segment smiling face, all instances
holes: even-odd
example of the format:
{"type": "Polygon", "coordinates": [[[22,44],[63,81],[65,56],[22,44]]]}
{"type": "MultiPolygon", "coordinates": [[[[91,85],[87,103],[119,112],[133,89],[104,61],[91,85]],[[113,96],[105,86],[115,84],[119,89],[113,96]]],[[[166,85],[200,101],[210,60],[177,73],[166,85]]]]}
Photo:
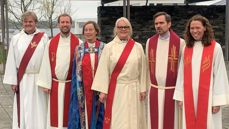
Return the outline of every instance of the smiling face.
{"type": "Polygon", "coordinates": [[[36,28],[36,24],[35,19],[31,16],[26,16],[23,20],[22,25],[24,29],[25,32],[29,34],[31,34],[35,32],[36,28]]]}
{"type": "Polygon", "coordinates": [[[192,20],[194,21],[191,21],[190,26],[190,32],[193,38],[197,41],[201,41],[203,37],[206,30],[206,29],[203,25],[201,21],[196,20],[192,20]]]}
{"type": "Polygon", "coordinates": [[[118,36],[120,40],[128,40],[130,36],[130,27],[127,23],[126,24],[124,20],[120,20],[117,24],[116,28],[117,26],[117,36],[118,36]]]}
{"type": "Polygon", "coordinates": [[[165,16],[163,15],[159,15],[161,16],[156,17],[154,23],[155,28],[157,33],[160,35],[162,35],[169,31],[169,29],[171,26],[171,22],[167,22],[165,16]]]}
{"type": "Polygon", "coordinates": [[[62,34],[67,35],[70,33],[71,25],[72,25],[71,20],[69,16],[61,16],[59,19],[58,27],[59,27],[62,34]]]}
{"type": "Polygon", "coordinates": [[[90,24],[85,25],[83,33],[84,35],[85,40],[89,42],[90,43],[92,43],[96,41],[96,35],[98,34],[93,24],[92,23],[88,23],[90,24]]]}

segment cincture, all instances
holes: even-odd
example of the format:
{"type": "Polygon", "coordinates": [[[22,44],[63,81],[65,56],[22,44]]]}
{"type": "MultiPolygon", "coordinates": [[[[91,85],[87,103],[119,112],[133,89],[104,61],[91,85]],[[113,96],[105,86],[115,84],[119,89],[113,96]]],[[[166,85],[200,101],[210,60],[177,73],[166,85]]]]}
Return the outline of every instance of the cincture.
{"type": "Polygon", "coordinates": [[[60,83],[64,83],[71,82],[71,80],[60,80],[53,78],[51,79],[53,80],[60,83]]]}
{"type": "Polygon", "coordinates": [[[152,84],[150,85],[153,87],[159,89],[166,90],[171,89],[175,89],[175,86],[159,86],[152,84]]]}

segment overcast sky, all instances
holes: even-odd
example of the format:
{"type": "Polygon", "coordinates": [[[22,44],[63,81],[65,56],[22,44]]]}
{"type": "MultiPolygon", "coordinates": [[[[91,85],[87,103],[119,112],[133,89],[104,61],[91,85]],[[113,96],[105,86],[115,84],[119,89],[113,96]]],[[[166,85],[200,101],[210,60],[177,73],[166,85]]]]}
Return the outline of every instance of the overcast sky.
{"type": "MultiPolygon", "coordinates": [[[[72,4],[71,7],[73,12],[72,14],[74,19],[93,18],[97,18],[97,7],[100,6],[101,6],[101,0],[70,0],[72,4]]],[[[202,2],[198,5],[209,5],[216,2],[221,1],[219,0],[212,0],[209,2],[210,1],[206,2],[202,2]]],[[[131,0],[134,1],[146,1],[144,0],[131,0]]],[[[149,0],[149,2],[152,2],[152,0],[149,0]]]]}
{"type": "Polygon", "coordinates": [[[97,16],[97,7],[101,5],[100,4],[101,2],[97,0],[92,1],[84,0],[71,0],[72,5],[71,6],[72,12],[73,10],[72,15],[74,16],[71,16],[75,19],[90,18],[96,18],[97,16]]]}
{"type": "MultiPolygon", "coordinates": [[[[69,0],[71,3],[71,15],[74,20],[76,19],[80,19],[97,18],[97,10],[98,6],[101,6],[101,0],[69,0]]],[[[207,3],[205,2],[203,3],[207,5],[217,1],[221,1],[219,0],[212,0],[211,2],[207,2],[207,3]]],[[[145,3],[145,0],[131,0],[133,3],[133,1],[137,2],[135,1],[140,1],[145,3]]],[[[119,1],[119,5],[122,5],[122,1],[119,1]]],[[[157,1],[155,0],[148,0],[150,1],[148,2],[157,1]]],[[[59,14],[58,10],[55,15],[59,15],[59,14]]],[[[167,1],[165,0],[157,0],[158,1],[167,1]]],[[[12,1],[16,1],[14,0],[9,0],[12,1]]],[[[63,1],[67,2],[64,0],[63,0],[63,1]]],[[[114,3],[113,3],[114,5],[116,4],[114,3]]],[[[173,1],[175,0],[173,0],[171,0],[173,1]]],[[[11,17],[10,15],[9,17],[11,17]]],[[[179,0],[176,0],[177,1],[179,0]]]]}

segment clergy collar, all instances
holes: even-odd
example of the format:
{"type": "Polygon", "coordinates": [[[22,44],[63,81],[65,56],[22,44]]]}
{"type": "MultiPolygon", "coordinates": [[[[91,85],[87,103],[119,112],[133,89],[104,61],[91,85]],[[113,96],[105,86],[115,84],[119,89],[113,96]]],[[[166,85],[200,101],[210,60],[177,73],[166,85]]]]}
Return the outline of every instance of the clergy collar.
{"type": "Polygon", "coordinates": [[[129,41],[127,40],[120,40],[122,44],[123,43],[127,43],[129,41]]]}
{"type": "Polygon", "coordinates": [[[127,39],[120,39],[121,42],[127,42],[129,40],[127,39]]]}
{"type": "Polygon", "coordinates": [[[202,44],[202,41],[200,40],[198,41],[194,41],[194,44],[202,44]]]}
{"type": "Polygon", "coordinates": [[[95,40],[91,40],[90,42],[88,41],[84,41],[87,42],[89,44],[94,44],[96,42],[96,38],[95,40]]]}
{"type": "Polygon", "coordinates": [[[36,32],[36,28],[34,31],[35,32],[29,33],[24,30],[23,30],[25,34],[30,35],[34,34],[36,32]]]}
{"type": "Polygon", "coordinates": [[[63,38],[68,38],[70,35],[70,33],[66,34],[60,33],[60,36],[63,38]]]}
{"type": "Polygon", "coordinates": [[[129,41],[127,39],[123,40],[119,39],[119,37],[117,35],[114,39],[114,41],[116,41],[118,43],[127,43],[129,41]]]}
{"type": "Polygon", "coordinates": [[[88,44],[95,44],[95,42],[88,42],[88,44]]]}
{"type": "Polygon", "coordinates": [[[170,36],[170,32],[168,30],[165,34],[159,35],[159,39],[164,40],[168,40],[170,36]]]}
{"type": "Polygon", "coordinates": [[[88,42],[88,46],[91,47],[95,47],[95,42],[91,43],[88,42]]]}

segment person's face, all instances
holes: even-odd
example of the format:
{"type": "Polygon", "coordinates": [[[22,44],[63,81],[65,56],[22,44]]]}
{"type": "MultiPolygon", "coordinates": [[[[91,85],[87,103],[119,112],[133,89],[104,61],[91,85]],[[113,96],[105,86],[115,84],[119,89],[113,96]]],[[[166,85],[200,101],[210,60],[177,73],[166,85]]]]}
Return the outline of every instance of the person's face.
{"type": "Polygon", "coordinates": [[[86,41],[90,42],[94,42],[96,39],[97,32],[96,31],[93,24],[89,23],[91,24],[87,24],[84,28],[84,37],[86,41]]]}
{"type": "Polygon", "coordinates": [[[119,39],[123,40],[127,40],[129,37],[130,30],[130,26],[129,26],[122,20],[118,22],[117,25],[117,35],[119,38],[119,39]]]}
{"type": "Polygon", "coordinates": [[[198,41],[201,41],[204,35],[204,33],[206,30],[206,29],[203,25],[201,21],[199,21],[195,20],[197,21],[191,21],[190,26],[190,32],[193,38],[198,41]]]}
{"type": "Polygon", "coordinates": [[[67,16],[61,16],[59,20],[58,26],[61,32],[61,33],[66,35],[70,33],[71,25],[72,25],[69,17],[67,16]]]}
{"type": "Polygon", "coordinates": [[[169,31],[169,29],[171,26],[171,22],[167,22],[164,15],[159,15],[161,16],[156,17],[154,23],[155,28],[157,33],[160,35],[162,35],[169,31]]]}
{"type": "Polygon", "coordinates": [[[32,16],[28,16],[24,18],[22,25],[24,29],[25,32],[29,34],[31,34],[35,32],[36,28],[36,23],[33,17],[32,16]]]}

